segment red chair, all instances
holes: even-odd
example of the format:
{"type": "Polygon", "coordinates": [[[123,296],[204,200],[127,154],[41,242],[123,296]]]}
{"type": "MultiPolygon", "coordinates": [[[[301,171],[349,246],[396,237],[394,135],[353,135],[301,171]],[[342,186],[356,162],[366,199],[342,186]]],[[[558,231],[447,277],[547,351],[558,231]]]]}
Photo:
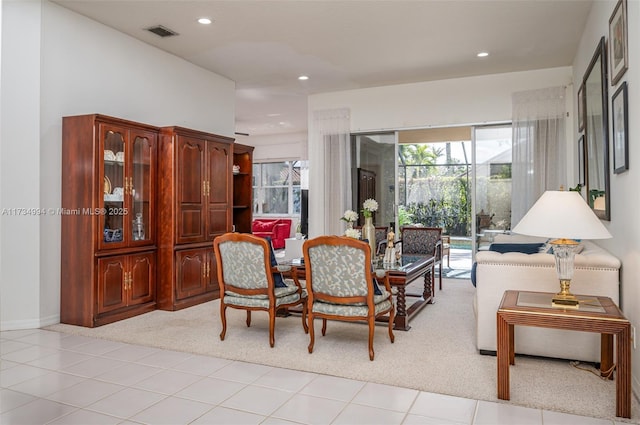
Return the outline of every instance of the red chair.
{"type": "Polygon", "coordinates": [[[270,237],[274,249],[285,249],[285,239],[290,238],[291,224],[291,219],[279,218],[277,219],[254,219],[252,223],[252,234],[263,238],[270,237]]]}

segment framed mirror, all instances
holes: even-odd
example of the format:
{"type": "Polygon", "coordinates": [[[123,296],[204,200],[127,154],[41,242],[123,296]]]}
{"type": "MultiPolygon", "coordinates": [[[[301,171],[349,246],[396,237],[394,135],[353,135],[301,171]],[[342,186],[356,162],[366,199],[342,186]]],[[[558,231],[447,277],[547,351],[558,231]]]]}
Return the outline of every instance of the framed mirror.
{"type": "Polygon", "coordinates": [[[587,202],[599,218],[605,220],[610,220],[609,160],[608,123],[607,60],[605,39],[603,36],[599,42],[583,79],[585,103],[585,141],[586,159],[585,163],[586,179],[585,177],[587,202]]]}

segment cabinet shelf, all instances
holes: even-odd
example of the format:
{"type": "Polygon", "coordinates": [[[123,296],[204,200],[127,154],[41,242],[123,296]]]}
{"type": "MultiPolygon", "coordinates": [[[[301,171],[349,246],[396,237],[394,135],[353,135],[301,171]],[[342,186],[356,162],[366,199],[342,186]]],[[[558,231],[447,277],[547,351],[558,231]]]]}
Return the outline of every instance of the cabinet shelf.
{"type": "Polygon", "coordinates": [[[253,196],[252,179],[252,175],[253,165],[252,160],[254,147],[235,143],[234,145],[233,160],[234,165],[239,166],[240,172],[234,173],[233,184],[233,223],[237,232],[247,233],[251,233],[253,196]]]}

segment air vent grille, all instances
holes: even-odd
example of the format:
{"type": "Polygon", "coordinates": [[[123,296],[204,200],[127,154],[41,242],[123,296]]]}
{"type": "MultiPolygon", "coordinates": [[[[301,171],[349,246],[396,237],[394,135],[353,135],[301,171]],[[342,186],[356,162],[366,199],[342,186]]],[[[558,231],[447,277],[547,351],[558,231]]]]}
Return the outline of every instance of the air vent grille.
{"type": "Polygon", "coordinates": [[[157,25],[152,27],[146,28],[146,30],[164,38],[165,37],[175,36],[179,35],[178,33],[167,28],[161,25],[157,25]]]}

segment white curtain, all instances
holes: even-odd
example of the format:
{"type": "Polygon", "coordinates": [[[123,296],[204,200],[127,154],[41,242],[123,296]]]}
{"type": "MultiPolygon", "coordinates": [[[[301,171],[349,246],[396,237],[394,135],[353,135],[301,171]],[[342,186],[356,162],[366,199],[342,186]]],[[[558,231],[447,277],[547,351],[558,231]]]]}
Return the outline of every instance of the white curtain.
{"type": "Polygon", "coordinates": [[[566,178],[565,122],[566,110],[564,87],[552,87],[550,88],[520,92],[512,94],[513,114],[512,121],[513,133],[512,185],[512,227],[516,225],[545,190],[559,190],[566,178]]]}
{"type": "Polygon", "coordinates": [[[309,206],[313,208],[322,208],[324,220],[324,234],[343,234],[341,217],[350,206],[352,193],[351,186],[351,161],[350,138],[350,110],[346,108],[314,111],[314,129],[316,141],[322,149],[324,159],[322,173],[324,188],[324,206],[309,206]]]}

